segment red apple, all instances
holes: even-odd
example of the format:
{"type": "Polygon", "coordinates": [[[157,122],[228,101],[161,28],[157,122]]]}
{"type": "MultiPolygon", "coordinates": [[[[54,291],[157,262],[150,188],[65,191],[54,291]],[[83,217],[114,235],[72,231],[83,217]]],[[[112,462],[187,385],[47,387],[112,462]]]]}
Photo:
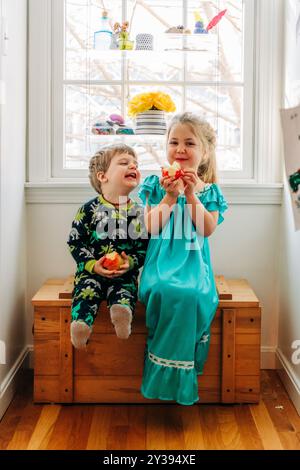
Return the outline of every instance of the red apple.
{"type": "Polygon", "coordinates": [[[123,259],[118,253],[114,251],[105,255],[105,258],[102,265],[103,265],[104,268],[111,271],[120,269],[120,267],[124,264],[124,260],[123,259]]]}
{"type": "Polygon", "coordinates": [[[184,176],[184,173],[180,166],[178,162],[174,162],[171,166],[162,168],[162,176],[165,177],[175,177],[173,178],[178,179],[183,176],[184,176]]]}

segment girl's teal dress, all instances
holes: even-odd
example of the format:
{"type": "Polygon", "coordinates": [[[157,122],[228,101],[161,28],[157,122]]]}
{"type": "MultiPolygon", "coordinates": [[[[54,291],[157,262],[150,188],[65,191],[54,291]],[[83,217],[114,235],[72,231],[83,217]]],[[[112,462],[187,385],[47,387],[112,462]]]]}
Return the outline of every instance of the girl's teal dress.
{"type": "MultiPolygon", "coordinates": [[[[185,195],[180,195],[168,222],[159,235],[151,237],[148,247],[146,258],[140,281],[139,298],[146,306],[146,325],[148,329],[148,335],[145,353],[144,370],[141,391],[144,397],[150,399],[173,400],[183,405],[191,405],[199,400],[197,376],[203,373],[203,368],[207,358],[210,340],[210,326],[215,314],[219,301],[210,259],[208,238],[201,236],[195,229],[186,206],[185,195]]],[[[208,211],[219,211],[218,225],[223,221],[223,213],[228,207],[219,186],[214,183],[205,186],[203,190],[196,193],[200,200],[208,211]]],[[[153,175],[146,178],[140,188],[139,196],[145,205],[147,196],[149,205],[158,205],[166,193],[160,185],[158,176],[153,175]]]]}

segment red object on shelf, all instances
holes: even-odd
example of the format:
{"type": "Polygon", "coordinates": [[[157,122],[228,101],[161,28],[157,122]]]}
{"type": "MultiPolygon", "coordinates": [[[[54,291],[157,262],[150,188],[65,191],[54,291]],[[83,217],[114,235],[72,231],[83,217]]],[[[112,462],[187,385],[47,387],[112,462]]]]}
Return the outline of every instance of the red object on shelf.
{"type": "Polygon", "coordinates": [[[214,17],[208,25],[206,29],[208,31],[218,24],[227,11],[227,9],[224,10],[219,13],[219,14],[214,17]]]}

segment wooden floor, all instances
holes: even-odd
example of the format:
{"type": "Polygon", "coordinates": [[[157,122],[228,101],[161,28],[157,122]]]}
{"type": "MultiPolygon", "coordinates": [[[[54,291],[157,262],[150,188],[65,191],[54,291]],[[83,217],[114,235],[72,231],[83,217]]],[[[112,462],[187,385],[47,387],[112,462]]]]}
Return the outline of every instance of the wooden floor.
{"type": "Polygon", "coordinates": [[[156,405],[34,405],[32,401],[32,373],[28,371],[24,374],[22,386],[0,423],[0,450],[50,449],[75,450],[75,449],[134,450],[142,449],[150,450],[235,449],[269,449],[277,449],[300,450],[300,419],[275,371],[262,371],[262,398],[259,405],[212,405],[176,406],[164,404],[156,405]]]}

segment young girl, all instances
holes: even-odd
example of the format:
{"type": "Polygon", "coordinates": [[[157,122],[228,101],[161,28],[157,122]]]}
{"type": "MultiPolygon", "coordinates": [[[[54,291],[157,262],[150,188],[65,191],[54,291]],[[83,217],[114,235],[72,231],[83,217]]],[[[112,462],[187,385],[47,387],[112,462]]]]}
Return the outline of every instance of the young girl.
{"type": "Polygon", "coordinates": [[[222,214],[228,207],[220,188],[216,183],[215,133],[210,125],[191,113],[184,113],[173,118],[167,133],[167,158],[170,165],[177,161],[183,171],[180,179],[165,177],[161,179],[154,175],[147,177],[141,187],[139,195],[145,206],[145,222],[151,237],[140,282],[139,293],[140,300],[146,305],[146,323],[148,331],[143,378],[141,392],[147,399],[174,400],[183,405],[191,405],[199,400],[197,376],[202,374],[210,343],[210,326],[215,314],[219,301],[210,259],[208,238],[223,220],[222,214]]]}

